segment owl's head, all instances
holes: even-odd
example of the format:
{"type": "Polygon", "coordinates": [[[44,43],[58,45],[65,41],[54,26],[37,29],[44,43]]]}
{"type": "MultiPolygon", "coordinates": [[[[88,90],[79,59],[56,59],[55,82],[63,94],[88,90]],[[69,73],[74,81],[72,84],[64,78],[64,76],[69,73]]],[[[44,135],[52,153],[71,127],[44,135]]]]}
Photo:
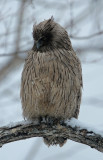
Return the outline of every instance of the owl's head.
{"type": "Polygon", "coordinates": [[[70,39],[69,39],[67,31],[57,23],[54,21],[53,17],[49,18],[51,19],[45,20],[37,25],[36,24],[33,28],[33,30],[34,46],[37,50],[42,51],[46,49],[52,49],[56,48],[56,49],[60,48],[64,48],[68,50],[70,48],[71,44],[70,39]]]}

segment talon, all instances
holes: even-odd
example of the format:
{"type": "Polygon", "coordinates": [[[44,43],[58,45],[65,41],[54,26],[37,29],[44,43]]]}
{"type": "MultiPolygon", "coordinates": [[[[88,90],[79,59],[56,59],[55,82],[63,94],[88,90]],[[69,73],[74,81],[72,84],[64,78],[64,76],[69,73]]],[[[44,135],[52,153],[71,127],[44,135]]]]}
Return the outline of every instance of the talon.
{"type": "Polygon", "coordinates": [[[39,124],[41,124],[43,120],[43,117],[41,115],[39,118],[39,124]]]}
{"type": "Polygon", "coordinates": [[[66,124],[64,120],[60,120],[60,125],[65,126],[66,126],[66,124]]]}
{"type": "Polygon", "coordinates": [[[47,124],[47,125],[52,126],[54,123],[54,118],[53,117],[45,116],[45,120],[47,124]]]}

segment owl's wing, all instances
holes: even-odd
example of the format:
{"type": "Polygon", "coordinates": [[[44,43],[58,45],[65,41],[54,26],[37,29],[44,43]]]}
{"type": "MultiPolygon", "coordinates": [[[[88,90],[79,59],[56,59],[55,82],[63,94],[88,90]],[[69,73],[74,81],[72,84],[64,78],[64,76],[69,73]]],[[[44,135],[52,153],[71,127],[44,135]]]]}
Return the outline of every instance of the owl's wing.
{"type": "Polygon", "coordinates": [[[82,76],[82,72],[81,63],[79,59],[75,53],[74,50],[69,50],[61,49],[57,49],[54,53],[54,51],[52,52],[56,55],[55,56],[57,59],[59,61],[67,67],[71,72],[71,73],[75,74],[74,75],[77,79],[79,87],[83,87],[82,76]]]}
{"type": "Polygon", "coordinates": [[[80,106],[81,100],[82,92],[81,90],[83,86],[82,77],[82,71],[81,64],[79,58],[78,58],[73,50],[67,50],[61,49],[57,49],[55,53],[54,51],[56,58],[57,56],[58,61],[60,61],[64,66],[68,68],[68,73],[69,71],[76,80],[76,91],[77,95],[75,96],[77,96],[77,100],[76,104],[77,104],[75,113],[74,113],[73,117],[77,118],[79,113],[80,106]]]}

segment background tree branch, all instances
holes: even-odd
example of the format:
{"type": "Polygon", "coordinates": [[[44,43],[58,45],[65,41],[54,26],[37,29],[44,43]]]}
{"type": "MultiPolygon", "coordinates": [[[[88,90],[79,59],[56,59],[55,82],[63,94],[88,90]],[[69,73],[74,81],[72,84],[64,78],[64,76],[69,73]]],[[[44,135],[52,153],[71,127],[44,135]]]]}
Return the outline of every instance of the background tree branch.
{"type": "Polygon", "coordinates": [[[38,124],[30,122],[25,122],[27,123],[22,122],[11,126],[9,125],[5,126],[0,128],[0,147],[4,146],[2,145],[11,142],[12,142],[29,138],[34,137],[39,137],[54,136],[65,137],[71,140],[88,145],[89,146],[92,148],[94,148],[99,151],[102,152],[103,152],[103,134],[96,130],[89,127],[86,127],[85,124],[83,128],[83,124],[79,123],[79,121],[73,118],[72,120],[68,121],[68,125],[62,126],[63,125],[58,125],[48,126],[48,125],[44,123],[38,124]]]}

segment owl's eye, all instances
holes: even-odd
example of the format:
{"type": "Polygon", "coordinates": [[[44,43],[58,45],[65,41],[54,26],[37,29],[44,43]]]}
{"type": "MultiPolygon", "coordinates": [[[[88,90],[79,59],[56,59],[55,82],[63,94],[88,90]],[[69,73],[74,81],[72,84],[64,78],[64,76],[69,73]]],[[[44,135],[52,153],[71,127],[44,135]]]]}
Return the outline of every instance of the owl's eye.
{"type": "Polygon", "coordinates": [[[44,36],[40,38],[39,41],[45,41],[47,38],[44,36]]]}

